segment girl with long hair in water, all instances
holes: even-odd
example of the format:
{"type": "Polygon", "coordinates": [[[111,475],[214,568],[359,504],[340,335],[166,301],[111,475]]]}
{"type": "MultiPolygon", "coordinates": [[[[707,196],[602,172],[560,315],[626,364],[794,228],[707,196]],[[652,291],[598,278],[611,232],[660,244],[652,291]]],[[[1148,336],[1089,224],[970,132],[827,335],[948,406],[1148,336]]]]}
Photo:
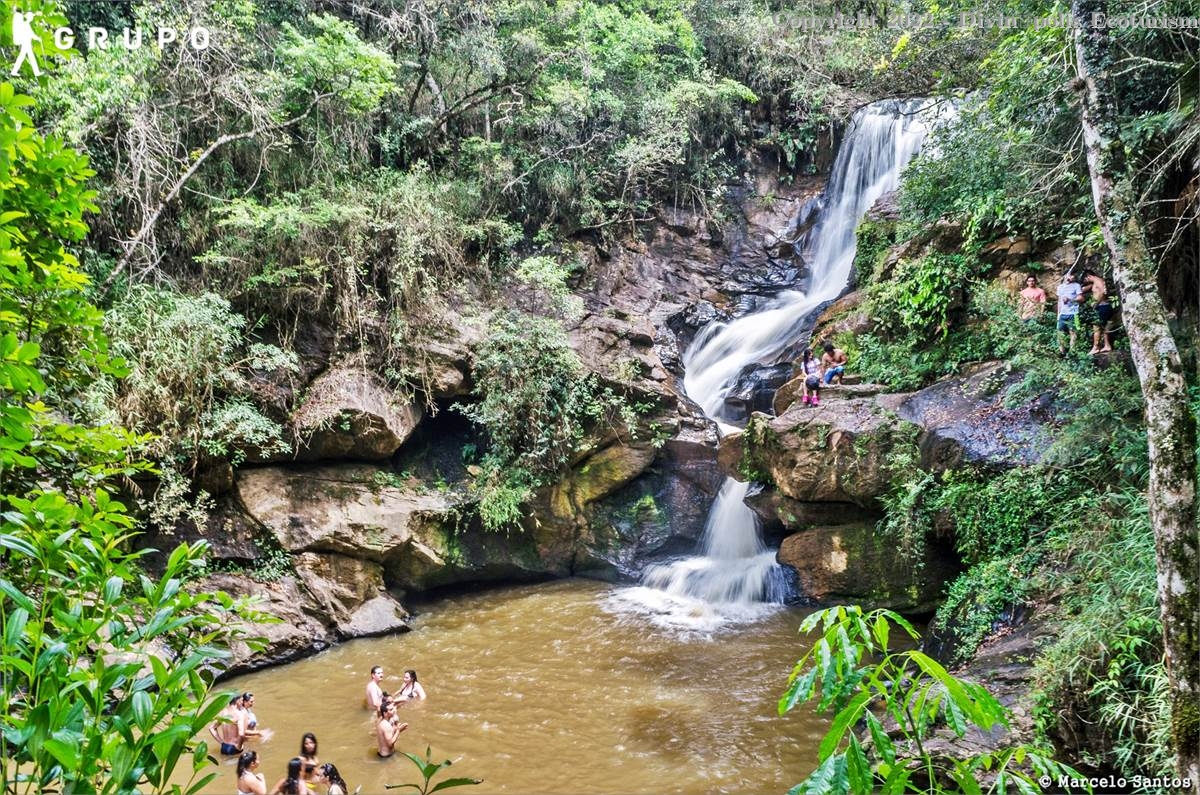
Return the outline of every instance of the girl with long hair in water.
{"type": "Polygon", "coordinates": [[[423,700],[427,697],[425,691],[418,681],[416,670],[409,669],[404,672],[403,679],[404,683],[398,692],[397,697],[403,699],[408,699],[423,700]]]}
{"type": "Polygon", "coordinates": [[[257,751],[249,750],[242,753],[238,759],[237,768],[237,783],[236,787],[237,795],[266,795],[266,787],[263,775],[257,772],[259,761],[257,751]]]}
{"type": "Polygon", "coordinates": [[[288,762],[287,773],[285,777],[279,781],[271,791],[270,795],[306,795],[307,789],[301,780],[302,761],[298,758],[293,758],[288,762]]]}
{"type": "Polygon", "coordinates": [[[319,778],[325,782],[328,788],[327,795],[348,795],[348,786],[340,774],[336,766],[331,763],[323,763],[318,770],[319,778]]]}
{"type": "Polygon", "coordinates": [[[302,764],[300,780],[304,782],[312,780],[319,763],[317,755],[318,745],[316,735],[311,732],[306,732],[302,737],[301,744],[298,756],[302,764]]]}

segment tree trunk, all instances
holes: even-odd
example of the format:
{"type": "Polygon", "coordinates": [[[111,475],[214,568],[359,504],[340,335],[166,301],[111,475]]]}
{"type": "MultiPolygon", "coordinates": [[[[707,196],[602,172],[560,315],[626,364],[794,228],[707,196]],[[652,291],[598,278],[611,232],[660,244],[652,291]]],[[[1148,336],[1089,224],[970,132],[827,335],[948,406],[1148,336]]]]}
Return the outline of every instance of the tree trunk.
{"type": "Polygon", "coordinates": [[[1157,587],[1162,623],[1166,666],[1171,690],[1171,735],[1179,776],[1190,779],[1189,789],[1200,794],[1200,642],[1198,638],[1198,569],[1196,509],[1196,427],[1190,408],[1181,358],[1167,323],[1167,314],[1157,289],[1156,266],[1148,249],[1131,174],[1119,133],[1115,95],[1109,74],[1113,61],[1108,31],[1103,27],[1091,27],[1096,15],[1108,13],[1105,0],[1074,0],[1072,9],[1080,89],[1083,93],[1082,126],[1096,212],[1109,250],[1122,303],[1122,314],[1144,399],[1150,465],[1149,506],[1156,544],[1157,587]]]}

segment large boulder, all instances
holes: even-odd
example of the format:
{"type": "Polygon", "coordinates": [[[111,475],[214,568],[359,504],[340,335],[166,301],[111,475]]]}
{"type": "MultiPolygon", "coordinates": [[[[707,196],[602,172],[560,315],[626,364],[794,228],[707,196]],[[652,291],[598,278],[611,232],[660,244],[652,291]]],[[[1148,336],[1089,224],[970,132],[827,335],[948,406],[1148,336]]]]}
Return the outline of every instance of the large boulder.
{"type": "MultiPolygon", "coordinates": [[[[485,532],[471,518],[472,506],[463,483],[434,490],[413,478],[403,479],[393,471],[364,465],[344,465],[335,467],[267,467],[244,471],[239,476],[239,489],[248,513],[265,527],[278,545],[303,562],[303,553],[322,553],[359,561],[364,572],[381,570],[383,585],[390,589],[422,591],[455,583],[495,580],[526,580],[571,574],[577,548],[587,541],[574,530],[554,521],[531,520],[529,529],[508,534],[485,532]]],[[[579,487],[587,493],[603,494],[601,470],[614,478],[622,470],[626,475],[637,467],[614,453],[596,462],[596,474],[586,473],[579,487]]],[[[358,624],[358,619],[335,607],[333,613],[340,628],[358,624]]],[[[327,592],[325,604],[344,603],[341,593],[327,592]]],[[[365,598],[367,593],[356,593],[349,604],[365,598]]]]}
{"type": "Polygon", "coordinates": [[[407,611],[385,590],[382,565],[372,561],[349,557],[344,555],[306,552],[294,557],[293,561],[297,575],[326,615],[331,619],[339,634],[344,637],[355,637],[381,634],[406,628],[407,611]]]}
{"type": "Polygon", "coordinates": [[[722,464],[742,477],[770,484],[785,497],[804,502],[849,502],[864,506],[873,506],[878,498],[889,490],[892,474],[888,466],[889,455],[897,445],[911,442],[916,436],[916,427],[901,421],[875,398],[858,398],[826,403],[816,408],[796,403],[776,419],[756,413],[743,433],[730,435],[723,440],[719,456],[722,464]]]}
{"type": "MultiPolygon", "coordinates": [[[[715,497],[725,476],[716,463],[717,434],[715,424],[698,413],[683,415],[678,431],[663,443],[644,471],[611,493],[594,501],[582,511],[585,521],[581,530],[586,532],[589,541],[575,561],[575,572],[608,579],[637,579],[647,563],[669,556],[684,554],[693,551],[715,497]]],[[[664,433],[674,429],[662,426],[664,433]]]]}
{"type": "Polygon", "coordinates": [[[782,536],[816,525],[876,522],[883,516],[879,509],[848,502],[814,502],[794,500],[784,496],[773,489],[763,489],[746,497],[745,503],[762,519],[764,530],[782,536]]]}
{"type": "Polygon", "coordinates": [[[884,608],[915,614],[931,613],[939,602],[943,585],[957,575],[959,568],[952,552],[935,543],[925,544],[920,561],[912,562],[898,547],[894,539],[879,536],[874,523],[859,522],[832,526],[815,526],[789,536],[783,541],[777,556],[778,562],[796,570],[798,589],[803,599],[812,604],[825,605],[852,603],[871,609],[884,608]]]}
{"type": "Polygon", "coordinates": [[[259,639],[265,645],[261,651],[254,651],[245,641],[237,641],[231,645],[232,656],[225,671],[234,674],[305,657],[327,648],[337,637],[336,632],[326,621],[311,595],[296,576],[288,575],[263,583],[243,574],[217,573],[197,582],[194,586],[199,589],[224,591],[234,597],[255,597],[254,609],[278,620],[259,623],[239,622],[236,627],[244,637],[259,639]]]}
{"type": "Polygon", "coordinates": [[[795,401],[799,383],[795,380],[784,385],[775,403],[780,416],[754,415],[744,432],[724,438],[718,459],[728,472],[770,484],[783,496],[805,502],[850,502],[869,507],[891,488],[892,473],[887,460],[902,444],[913,449],[898,451],[912,456],[925,470],[940,471],[966,464],[1006,467],[1036,463],[1052,441],[1047,429],[1054,421],[1055,405],[1052,394],[1045,394],[1017,405],[1008,405],[1005,394],[1023,377],[1006,364],[993,362],[973,367],[961,376],[944,380],[910,394],[879,394],[875,385],[850,385],[822,389],[822,404],[816,408],[795,401]]]}
{"type": "Polygon", "coordinates": [[[409,396],[398,395],[377,375],[361,367],[342,365],[332,367],[311,383],[303,401],[293,414],[292,423],[299,439],[296,460],[344,459],[376,461],[389,459],[416,428],[422,417],[421,406],[409,396]]]}
{"type": "Polygon", "coordinates": [[[1048,448],[1053,438],[1046,428],[1054,419],[1055,404],[1050,393],[1010,407],[1004,398],[1009,389],[1023,379],[1023,374],[1005,363],[993,362],[975,366],[959,377],[946,379],[905,397],[895,409],[898,416],[921,427],[922,431],[919,441],[922,467],[934,471],[954,468],[966,463],[1003,467],[1034,464],[1048,448]]]}
{"type": "MultiPolygon", "coordinates": [[[[857,398],[869,398],[879,394],[884,390],[884,386],[877,384],[860,384],[843,383],[837,384],[822,385],[820,392],[820,401],[825,404],[831,401],[840,401],[857,398]]],[[[773,402],[773,411],[777,416],[783,414],[800,399],[804,378],[796,377],[786,382],[776,391],[773,402]]]]}
{"type": "Polygon", "coordinates": [[[864,305],[866,297],[865,290],[856,290],[843,296],[826,307],[816,319],[812,335],[814,351],[824,341],[834,341],[838,335],[846,333],[860,335],[872,330],[874,324],[864,305]]]}
{"type": "Polygon", "coordinates": [[[726,396],[724,416],[731,422],[748,418],[755,411],[762,412],[771,411],[773,395],[791,378],[792,366],[789,362],[770,365],[749,364],[743,369],[726,396]]]}
{"type": "Polygon", "coordinates": [[[361,560],[380,563],[401,554],[431,525],[439,525],[459,503],[450,494],[422,489],[420,484],[401,481],[388,470],[362,465],[345,465],[308,468],[263,467],[239,472],[238,485],[242,501],[249,514],[269,531],[283,549],[291,553],[314,552],[337,553],[361,560]]]}

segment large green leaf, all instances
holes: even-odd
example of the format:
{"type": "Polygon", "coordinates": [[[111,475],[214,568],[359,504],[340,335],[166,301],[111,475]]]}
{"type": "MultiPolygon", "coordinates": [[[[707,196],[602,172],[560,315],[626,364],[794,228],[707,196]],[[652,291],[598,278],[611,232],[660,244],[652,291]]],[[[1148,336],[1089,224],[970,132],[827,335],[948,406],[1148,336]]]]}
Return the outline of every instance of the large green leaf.
{"type": "Polygon", "coordinates": [[[827,758],[802,782],[789,790],[789,795],[846,795],[849,791],[849,783],[844,755],[838,754],[827,758]]]}
{"type": "Polygon", "coordinates": [[[859,795],[868,795],[875,790],[871,768],[864,752],[856,737],[852,735],[846,753],[848,779],[851,791],[859,795]]]}
{"type": "Polygon", "coordinates": [[[820,744],[818,752],[818,757],[822,762],[835,752],[847,730],[859,720],[863,711],[872,698],[872,692],[864,691],[857,694],[835,717],[830,728],[820,744]]]}

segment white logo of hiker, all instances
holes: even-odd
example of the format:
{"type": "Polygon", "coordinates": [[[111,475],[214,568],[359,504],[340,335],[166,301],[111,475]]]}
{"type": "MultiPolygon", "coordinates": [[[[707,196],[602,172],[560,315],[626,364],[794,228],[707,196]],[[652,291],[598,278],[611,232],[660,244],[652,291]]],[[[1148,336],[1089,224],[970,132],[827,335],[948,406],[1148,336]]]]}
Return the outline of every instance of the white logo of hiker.
{"type": "MultiPolygon", "coordinates": [[[[33,19],[41,13],[15,10],[11,22],[13,42],[20,50],[11,71],[12,77],[20,74],[22,65],[28,63],[34,77],[42,75],[33,44],[41,39],[33,30],[33,19]]],[[[124,27],[117,36],[103,27],[91,27],[86,30],[86,38],[89,49],[107,50],[111,47],[133,51],[143,47],[143,29],[139,27],[124,27]]],[[[179,46],[187,46],[196,51],[207,49],[211,41],[210,31],[202,26],[181,30],[173,27],[160,25],[148,31],[160,49],[177,42],[179,46]]],[[[62,50],[67,50],[75,46],[76,36],[74,29],[69,26],[60,26],[53,31],[54,46],[62,50]]]]}
{"type": "Polygon", "coordinates": [[[12,77],[18,75],[22,64],[28,62],[35,77],[41,74],[35,53],[33,51],[33,43],[36,38],[32,26],[32,22],[36,14],[32,12],[23,12],[18,10],[13,13],[12,24],[12,33],[14,45],[19,46],[19,54],[11,72],[12,77]]]}

